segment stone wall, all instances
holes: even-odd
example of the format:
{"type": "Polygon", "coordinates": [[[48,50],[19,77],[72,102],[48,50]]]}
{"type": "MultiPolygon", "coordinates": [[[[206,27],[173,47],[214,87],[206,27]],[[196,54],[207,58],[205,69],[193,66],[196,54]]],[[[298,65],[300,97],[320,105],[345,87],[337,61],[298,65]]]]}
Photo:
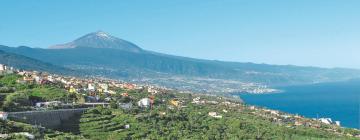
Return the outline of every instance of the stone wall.
{"type": "Polygon", "coordinates": [[[8,119],[16,121],[19,121],[35,125],[39,125],[43,126],[47,128],[54,129],[60,126],[61,123],[67,120],[75,115],[80,115],[85,112],[88,108],[82,108],[80,109],[66,109],[54,110],[40,111],[36,111],[16,112],[9,112],[8,117],[8,119]]]}

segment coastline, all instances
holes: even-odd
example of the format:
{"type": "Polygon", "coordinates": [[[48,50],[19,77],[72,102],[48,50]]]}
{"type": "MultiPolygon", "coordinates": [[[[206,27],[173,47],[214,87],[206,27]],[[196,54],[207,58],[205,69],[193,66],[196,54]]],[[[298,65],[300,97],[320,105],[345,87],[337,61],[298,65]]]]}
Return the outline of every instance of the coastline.
{"type": "Polygon", "coordinates": [[[334,83],[328,84],[321,84],[306,86],[286,87],[281,94],[275,93],[258,94],[240,93],[232,93],[232,95],[236,95],[240,97],[246,104],[264,107],[294,114],[299,114],[305,116],[309,118],[329,118],[341,121],[341,126],[345,127],[350,128],[360,129],[359,122],[360,124],[359,116],[358,116],[360,112],[358,108],[359,101],[358,99],[360,98],[358,94],[360,90],[356,83],[349,82],[349,84],[343,83],[336,84],[334,87],[334,83]]]}

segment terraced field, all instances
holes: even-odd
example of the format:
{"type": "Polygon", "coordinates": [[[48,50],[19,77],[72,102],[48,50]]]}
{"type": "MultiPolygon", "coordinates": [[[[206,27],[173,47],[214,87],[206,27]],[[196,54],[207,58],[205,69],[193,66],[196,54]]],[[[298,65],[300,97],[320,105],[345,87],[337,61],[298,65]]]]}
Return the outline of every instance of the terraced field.
{"type": "Polygon", "coordinates": [[[107,132],[121,131],[124,127],[123,125],[111,120],[116,116],[114,115],[108,115],[96,114],[86,113],[82,115],[80,121],[80,132],[83,136],[88,137],[90,137],[94,139],[108,137],[109,133],[107,132]]]}

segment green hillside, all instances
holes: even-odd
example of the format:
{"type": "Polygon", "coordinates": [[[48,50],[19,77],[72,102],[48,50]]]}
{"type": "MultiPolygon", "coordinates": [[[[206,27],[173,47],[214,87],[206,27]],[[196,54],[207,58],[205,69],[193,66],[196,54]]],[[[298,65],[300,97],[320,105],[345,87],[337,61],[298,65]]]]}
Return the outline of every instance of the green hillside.
{"type": "Polygon", "coordinates": [[[4,64],[10,66],[20,69],[25,70],[34,70],[38,71],[55,73],[62,74],[79,74],[79,73],[69,69],[59,66],[55,66],[55,65],[31,58],[24,56],[12,53],[5,52],[1,50],[0,51],[0,64],[4,64]]]}
{"type": "MultiPolygon", "coordinates": [[[[106,139],[110,140],[117,139],[213,139],[275,139],[318,139],[322,140],[333,139],[358,139],[353,136],[360,136],[360,131],[355,129],[345,128],[334,125],[329,125],[310,119],[299,116],[257,107],[249,106],[241,102],[228,99],[223,97],[192,94],[179,93],[175,91],[169,91],[153,95],[142,89],[131,89],[116,88],[117,93],[110,96],[109,106],[105,107],[100,106],[95,108],[91,108],[81,115],[72,117],[69,121],[64,121],[56,131],[11,121],[1,121],[0,132],[11,135],[7,138],[13,139],[18,137],[17,133],[22,132],[28,132],[40,139],[83,139],[102,140],[106,139]],[[139,100],[147,97],[154,98],[152,107],[141,107],[136,104],[139,100]],[[123,109],[118,103],[128,103],[133,104],[131,108],[123,109]],[[129,95],[120,95],[125,92],[129,95]]],[[[63,91],[59,85],[53,84],[49,85],[23,84],[15,82],[21,77],[13,75],[5,75],[0,77],[0,86],[8,88],[16,88],[12,91],[6,91],[1,108],[8,111],[29,110],[33,110],[30,102],[35,100],[42,101],[66,100],[75,101],[79,98],[83,98],[83,94],[73,94],[63,91]]],[[[106,98],[103,93],[100,98],[106,98]]]]}

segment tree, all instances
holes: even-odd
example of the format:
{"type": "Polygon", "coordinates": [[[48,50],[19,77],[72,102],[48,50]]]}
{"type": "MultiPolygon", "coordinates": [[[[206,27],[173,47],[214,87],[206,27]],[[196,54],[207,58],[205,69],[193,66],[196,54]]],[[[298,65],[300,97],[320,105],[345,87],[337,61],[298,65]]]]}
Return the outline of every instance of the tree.
{"type": "Polygon", "coordinates": [[[33,104],[30,102],[28,94],[19,92],[20,93],[14,93],[7,96],[6,95],[5,101],[3,107],[4,110],[7,111],[15,111],[19,110],[22,106],[29,106],[33,104]]]}
{"type": "Polygon", "coordinates": [[[110,103],[110,107],[113,109],[117,109],[118,107],[117,102],[113,100],[111,100],[110,103]]]}

